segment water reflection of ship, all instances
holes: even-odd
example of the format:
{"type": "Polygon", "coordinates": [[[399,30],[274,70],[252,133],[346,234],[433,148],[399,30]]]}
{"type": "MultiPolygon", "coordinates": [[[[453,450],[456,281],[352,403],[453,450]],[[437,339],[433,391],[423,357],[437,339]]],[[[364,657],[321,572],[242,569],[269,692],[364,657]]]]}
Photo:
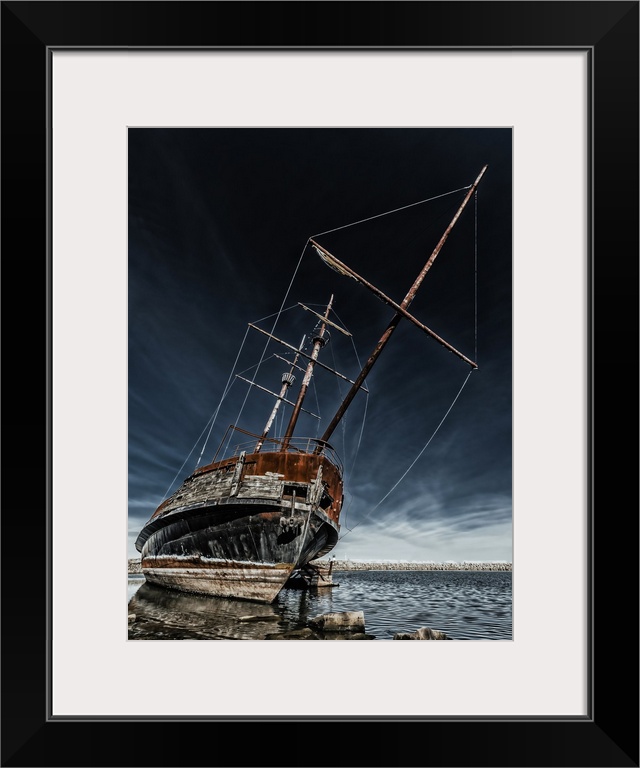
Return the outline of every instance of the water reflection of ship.
{"type": "MultiPolygon", "coordinates": [[[[332,589],[318,591],[292,587],[281,591],[278,601],[269,604],[224,598],[211,599],[207,596],[163,588],[145,581],[136,591],[129,601],[129,639],[154,640],[253,640],[276,639],[297,639],[295,633],[307,630],[311,619],[319,614],[331,612],[333,608],[332,589]]],[[[336,639],[340,636],[334,632],[328,634],[315,630],[312,636],[302,636],[298,639],[336,639]]]]}
{"type": "Polygon", "coordinates": [[[276,605],[221,598],[215,600],[199,595],[170,590],[145,582],[138,589],[129,602],[128,613],[136,618],[129,624],[129,639],[218,639],[222,640],[263,639],[268,635],[278,631],[283,620],[281,609],[276,605]]]}

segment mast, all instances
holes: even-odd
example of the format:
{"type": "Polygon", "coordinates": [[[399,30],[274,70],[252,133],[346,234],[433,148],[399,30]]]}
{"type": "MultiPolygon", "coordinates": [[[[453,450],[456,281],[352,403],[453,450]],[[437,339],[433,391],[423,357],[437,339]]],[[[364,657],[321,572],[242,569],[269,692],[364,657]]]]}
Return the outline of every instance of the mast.
{"type": "Polygon", "coordinates": [[[282,374],[282,387],[274,405],[273,409],[256,446],[254,450],[255,453],[259,452],[262,447],[282,402],[289,387],[294,383],[295,379],[293,372],[297,366],[296,364],[298,360],[300,351],[304,345],[306,336],[303,337],[289,370],[282,374]]]}
{"type": "Polygon", "coordinates": [[[301,387],[280,449],[283,452],[287,450],[305,397],[312,377],[314,367],[320,350],[327,342],[325,335],[326,326],[333,301],[333,296],[332,294],[323,316],[319,331],[313,338],[314,346],[305,373],[301,387]]]}
{"type": "MultiPolygon", "coordinates": [[[[433,251],[412,285],[389,324],[383,333],[357,378],[342,402],[332,420],[318,442],[326,443],[342,418],[347,409],[399,323],[407,313],[405,312],[413,300],[427,273],[430,269],[465,207],[475,192],[488,166],[485,165],[474,182],[433,251]]],[[[315,451],[321,451],[320,446],[315,451]]]]}

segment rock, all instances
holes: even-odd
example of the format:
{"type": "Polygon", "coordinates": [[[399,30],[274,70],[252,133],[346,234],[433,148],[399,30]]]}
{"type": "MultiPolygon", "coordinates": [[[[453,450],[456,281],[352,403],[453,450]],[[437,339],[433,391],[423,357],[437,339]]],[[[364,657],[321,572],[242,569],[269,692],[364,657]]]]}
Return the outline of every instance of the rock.
{"type": "Polygon", "coordinates": [[[449,640],[451,639],[443,632],[426,627],[423,627],[412,633],[396,633],[393,637],[394,640],[449,640]]]}
{"type": "Polygon", "coordinates": [[[326,633],[322,633],[322,636],[316,639],[329,640],[375,640],[376,636],[360,632],[328,632],[326,633]]]}
{"type": "Polygon", "coordinates": [[[309,619],[309,625],[314,628],[326,632],[360,632],[364,633],[365,627],[364,615],[363,611],[349,611],[345,612],[340,612],[323,614],[309,619]]]}
{"type": "Polygon", "coordinates": [[[310,628],[306,627],[301,629],[280,633],[268,634],[265,636],[265,640],[315,640],[320,639],[310,628]]]}
{"type": "Polygon", "coordinates": [[[136,615],[135,613],[132,613],[128,614],[128,623],[131,623],[135,621],[136,619],[136,615]]]}
{"type": "Polygon", "coordinates": [[[277,633],[268,634],[264,639],[269,640],[376,640],[375,636],[359,632],[316,632],[308,627],[305,628],[277,633]]]}

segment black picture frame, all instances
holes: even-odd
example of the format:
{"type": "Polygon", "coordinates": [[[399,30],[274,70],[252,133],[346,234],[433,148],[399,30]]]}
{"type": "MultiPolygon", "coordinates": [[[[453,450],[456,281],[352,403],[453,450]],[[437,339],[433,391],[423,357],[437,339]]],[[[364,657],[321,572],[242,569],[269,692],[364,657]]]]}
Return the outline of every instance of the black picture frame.
{"type": "Polygon", "coordinates": [[[2,544],[2,766],[288,766],[337,764],[347,766],[638,766],[638,486],[637,482],[638,214],[638,2],[85,2],[52,2],[2,2],[2,177],[5,286],[12,297],[4,337],[8,342],[5,495],[2,544]],[[349,717],[326,721],[249,718],[240,721],[171,719],[49,720],[47,667],[51,616],[48,558],[51,517],[51,454],[50,373],[51,357],[49,187],[49,107],[48,56],[53,48],[173,48],[193,46],[236,47],[583,49],[589,53],[592,101],[590,189],[591,239],[589,246],[589,461],[589,582],[591,675],[588,681],[589,715],[582,719],[542,718],[394,719],[349,717]]]}

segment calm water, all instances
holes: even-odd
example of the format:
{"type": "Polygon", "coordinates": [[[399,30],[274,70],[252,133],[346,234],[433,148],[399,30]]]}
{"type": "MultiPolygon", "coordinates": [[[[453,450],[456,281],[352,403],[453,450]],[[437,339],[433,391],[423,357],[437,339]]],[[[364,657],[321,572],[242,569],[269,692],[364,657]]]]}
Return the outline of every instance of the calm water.
{"type": "Polygon", "coordinates": [[[309,618],[328,612],[364,611],[366,633],[378,640],[391,640],[396,632],[412,632],[421,627],[428,627],[445,632],[451,640],[512,640],[512,573],[499,571],[356,571],[352,572],[334,572],[335,588],[319,592],[284,589],[272,605],[190,595],[168,590],[146,583],[143,576],[129,576],[129,612],[137,617],[129,626],[129,638],[151,640],[199,639],[263,639],[267,636],[305,627],[309,618]]]}

